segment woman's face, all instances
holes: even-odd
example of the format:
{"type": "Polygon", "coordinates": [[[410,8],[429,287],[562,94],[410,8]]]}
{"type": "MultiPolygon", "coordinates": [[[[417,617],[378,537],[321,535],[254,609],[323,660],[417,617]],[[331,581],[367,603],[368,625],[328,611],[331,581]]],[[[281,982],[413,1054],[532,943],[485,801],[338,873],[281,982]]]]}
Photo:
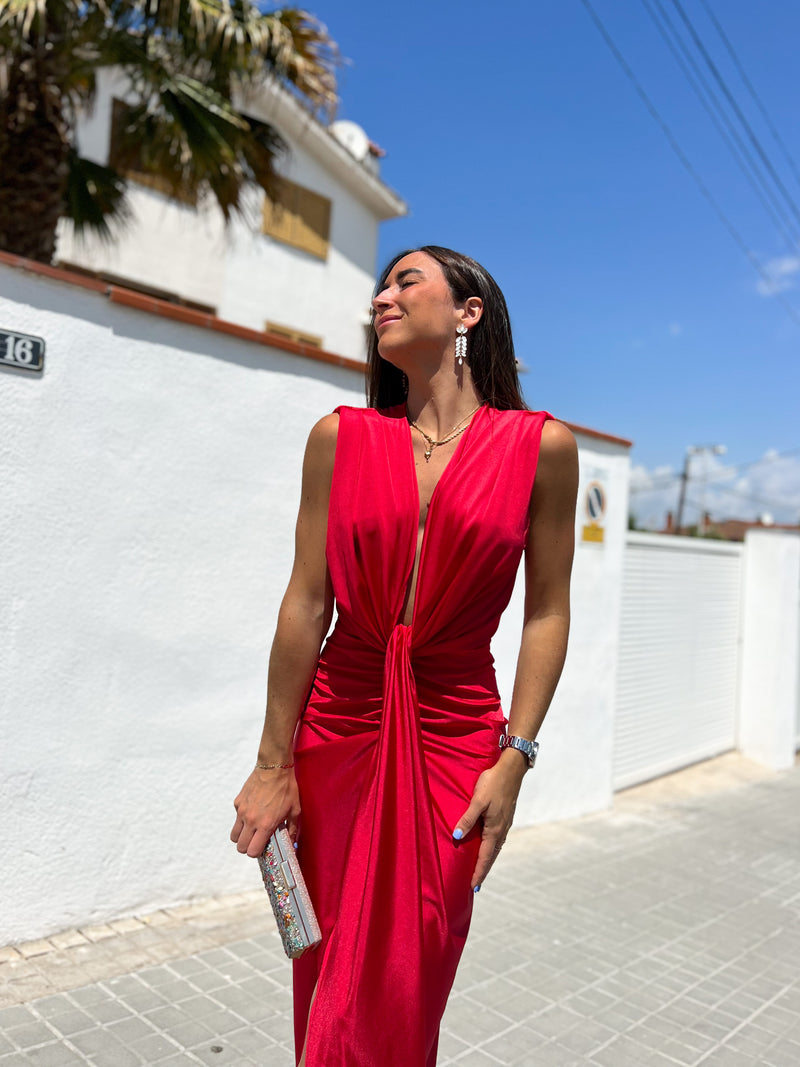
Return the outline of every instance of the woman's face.
{"type": "Polygon", "coordinates": [[[457,325],[462,321],[463,313],[455,304],[440,264],[424,252],[413,252],[400,260],[393,266],[381,290],[373,300],[374,324],[378,339],[378,351],[383,358],[393,362],[392,356],[412,347],[416,350],[426,349],[439,356],[451,348],[455,339],[457,325]]]}

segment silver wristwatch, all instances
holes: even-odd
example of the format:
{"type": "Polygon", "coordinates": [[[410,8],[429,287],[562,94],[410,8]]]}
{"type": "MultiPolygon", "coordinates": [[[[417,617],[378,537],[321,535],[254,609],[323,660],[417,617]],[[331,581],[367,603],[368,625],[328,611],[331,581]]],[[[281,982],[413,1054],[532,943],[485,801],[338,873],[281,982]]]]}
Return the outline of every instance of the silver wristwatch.
{"type": "Polygon", "coordinates": [[[538,752],[539,746],[538,742],[525,739],[512,735],[502,735],[499,739],[499,745],[500,749],[511,748],[517,749],[527,758],[529,770],[534,767],[538,752]]]}

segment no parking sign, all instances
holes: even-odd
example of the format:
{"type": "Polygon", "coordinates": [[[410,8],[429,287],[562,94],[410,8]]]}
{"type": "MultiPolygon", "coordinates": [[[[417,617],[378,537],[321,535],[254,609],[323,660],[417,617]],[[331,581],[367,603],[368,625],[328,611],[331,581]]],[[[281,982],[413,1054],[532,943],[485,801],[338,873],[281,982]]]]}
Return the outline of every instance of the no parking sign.
{"type": "Polygon", "coordinates": [[[584,508],[587,521],[583,526],[583,532],[582,537],[583,541],[597,543],[604,543],[604,519],[606,508],[606,495],[604,486],[600,481],[592,480],[587,487],[584,496],[584,508]]]}

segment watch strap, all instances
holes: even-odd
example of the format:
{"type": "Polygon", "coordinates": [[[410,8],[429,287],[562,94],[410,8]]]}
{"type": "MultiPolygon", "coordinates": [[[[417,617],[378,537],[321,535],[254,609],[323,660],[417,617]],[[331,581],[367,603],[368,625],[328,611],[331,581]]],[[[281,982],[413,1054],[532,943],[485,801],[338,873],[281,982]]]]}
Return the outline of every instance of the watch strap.
{"type": "Polygon", "coordinates": [[[499,742],[500,749],[511,748],[515,748],[527,757],[529,768],[533,768],[537,757],[539,746],[538,742],[522,738],[515,735],[501,735],[499,742]]]}

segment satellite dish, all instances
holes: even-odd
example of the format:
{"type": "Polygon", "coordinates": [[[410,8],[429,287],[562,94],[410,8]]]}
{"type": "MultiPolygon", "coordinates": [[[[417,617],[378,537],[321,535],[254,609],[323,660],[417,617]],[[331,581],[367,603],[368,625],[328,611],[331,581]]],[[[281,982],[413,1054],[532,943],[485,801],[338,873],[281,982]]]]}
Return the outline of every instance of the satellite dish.
{"type": "Polygon", "coordinates": [[[329,128],[330,132],[349,153],[359,162],[364,162],[369,154],[369,140],[364,130],[356,123],[346,120],[339,120],[332,123],[329,128]]]}

